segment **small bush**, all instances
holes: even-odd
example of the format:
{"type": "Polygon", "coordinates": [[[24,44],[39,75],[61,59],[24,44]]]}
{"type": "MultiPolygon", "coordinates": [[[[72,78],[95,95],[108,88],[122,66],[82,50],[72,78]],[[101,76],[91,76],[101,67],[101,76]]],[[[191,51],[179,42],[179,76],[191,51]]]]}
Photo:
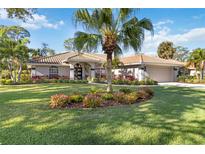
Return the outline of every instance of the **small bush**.
{"type": "Polygon", "coordinates": [[[138,93],[137,92],[133,92],[125,95],[126,101],[124,103],[128,104],[132,104],[136,102],[138,98],[138,93]]]}
{"type": "Polygon", "coordinates": [[[107,100],[113,100],[113,94],[109,93],[106,93],[102,95],[102,99],[107,100]]]}
{"type": "Polygon", "coordinates": [[[142,81],[139,81],[140,86],[141,85],[145,85],[146,84],[145,80],[140,80],[142,81]]]}
{"type": "Polygon", "coordinates": [[[86,107],[91,108],[99,107],[103,101],[101,97],[97,94],[90,94],[86,95],[83,101],[83,105],[86,107]]]}
{"type": "Polygon", "coordinates": [[[140,84],[138,80],[137,81],[136,79],[132,81],[132,84],[135,85],[139,85],[140,84]]]}
{"type": "Polygon", "coordinates": [[[9,85],[13,84],[13,81],[10,79],[1,79],[1,84],[4,85],[9,85]]]}
{"type": "Polygon", "coordinates": [[[69,97],[63,94],[58,94],[51,96],[50,107],[53,108],[60,108],[64,107],[68,104],[69,100],[69,97]]]}
{"type": "Polygon", "coordinates": [[[83,96],[79,95],[71,95],[70,98],[70,102],[73,103],[79,103],[83,101],[83,96]]]}
{"type": "Polygon", "coordinates": [[[94,94],[99,93],[103,93],[107,92],[103,89],[95,87],[91,87],[90,92],[90,93],[94,94]]]}
{"type": "Polygon", "coordinates": [[[1,79],[0,82],[2,85],[5,85],[6,79],[1,79]]]}
{"type": "Polygon", "coordinates": [[[149,97],[154,95],[154,93],[152,89],[145,87],[141,88],[140,88],[138,92],[136,93],[138,93],[138,97],[142,99],[145,99],[149,97]]]}
{"type": "Polygon", "coordinates": [[[117,92],[113,94],[113,98],[115,102],[116,100],[116,102],[121,104],[125,104],[127,100],[126,101],[125,94],[126,93],[121,92],[117,92]]]}
{"type": "Polygon", "coordinates": [[[151,96],[155,95],[154,94],[153,90],[147,87],[142,87],[144,88],[140,88],[151,96]]]}
{"type": "Polygon", "coordinates": [[[149,97],[149,94],[142,90],[140,90],[136,93],[138,94],[138,98],[143,99],[145,99],[149,97]]]}
{"type": "Polygon", "coordinates": [[[126,94],[133,92],[132,91],[132,90],[128,88],[122,88],[118,90],[120,91],[118,92],[122,92],[126,94]]]}

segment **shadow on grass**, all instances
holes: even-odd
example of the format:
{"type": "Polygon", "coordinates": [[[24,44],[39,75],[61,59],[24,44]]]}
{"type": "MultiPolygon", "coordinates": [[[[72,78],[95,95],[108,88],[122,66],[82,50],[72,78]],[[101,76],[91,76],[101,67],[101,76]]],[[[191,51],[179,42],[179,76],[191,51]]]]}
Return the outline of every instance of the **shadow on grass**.
{"type": "MultiPolygon", "coordinates": [[[[36,89],[46,90],[42,93],[36,95],[36,90],[32,89],[25,91],[23,96],[16,96],[11,99],[7,97],[13,94],[10,92],[5,92],[3,96],[7,96],[2,104],[0,103],[4,110],[1,110],[3,117],[0,123],[1,126],[0,131],[0,140],[1,144],[205,144],[205,111],[205,91],[193,90],[188,88],[166,87],[157,87],[153,88],[155,92],[153,99],[141,104],[136,104],[128,106],[122,106],[103,108],[92,109],[54,110],[49,109],[46,103],[42,101],[54,93],[59,92],[67,93],[75,91],[72,86],[65,89],[49,85],[48,87],[44,86],[36,89]],[[36,104],[24,100],[29,99],[35,99],[36,104]],[[16,102],[19,98],[25,101],[20,104],[16,102]],[[6,103],[8,99],[10,103],[6,103]]],[[[80,86],[77,90],[81,92],[86,92],[91,86],[80,86]]],[[[14,92],[18,95],[19,95],[19,92],[14,92]]]]}

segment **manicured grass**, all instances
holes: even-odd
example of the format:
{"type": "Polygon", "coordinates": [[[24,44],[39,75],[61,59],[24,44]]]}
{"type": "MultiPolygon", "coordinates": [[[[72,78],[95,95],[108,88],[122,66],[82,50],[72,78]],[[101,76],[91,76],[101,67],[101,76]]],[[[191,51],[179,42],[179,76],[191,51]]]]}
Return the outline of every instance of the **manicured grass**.
{"type": "Polygon", "coordinates": [[[187,88],[167,87],[154,87],[155,95],[152,99],[141,104],[136,104],[124,106],[118,106],[105,108],[89,109],[75,109],[69,110],[49,109],[48,104],[50,96],[57,93],[61,93],[68,94],[74,92],[78,92],[86,93],[92,86],[84,84],[78,85],[80,84],[43,84],[39,85],[7,86],[0,86],[0,144],[205,144],[205,90],[195,90],[187,88]]]}

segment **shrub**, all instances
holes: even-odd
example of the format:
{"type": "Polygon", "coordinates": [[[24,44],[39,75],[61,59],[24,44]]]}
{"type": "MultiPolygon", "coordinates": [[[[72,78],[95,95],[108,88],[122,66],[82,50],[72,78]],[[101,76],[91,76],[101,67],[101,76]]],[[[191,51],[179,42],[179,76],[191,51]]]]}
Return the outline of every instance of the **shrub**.
{"type": "Polygon", "coordinates": [[[102,95],[102,99],[107,100],[113,100],[113,94],[109,93],[106,93],[102,95]]]}
{"type": "Polygon", "coordinates": [[[69,100],[69,97],[63,94],[58,94],[51,96],[50,107],[53,108],[60,108],[64,107],[68,104],[69,100]]]}
{"type": "Polygon", "coordinates": [[[149,94],[142,90],[140,90],[136,93],[138,94],[138,98],[143,99],[145,99],[149,97],[149,94]]]}
{"type": "Polygon", "coordinates": [[[116,102],[121,104],[125,104],[126,100],[125,95],[125,93],[121,92],[117,92],[113,94],[113,98],[115,102],[116,100],[116,102]]]}
{"type": "Polygon", "coordinates": [[[90,92],[90,93],[94,94],[98,93],[102,93],[107,92],[103,89],[95,87],[91,87],[90,92]]]}
{"type": "Polygon", "coordinates": [[[154,80],[147,78],[149,79],[145,79],[145,84],[148,85],[154,85],[154,80]]]}
{"type": "Polygon", "coordinates": [[[140,86],[141,85],[145,85],[146,84],[145,80],[140,80],[142,81],[139,81],[140,86]]]}
{"type": "Polygon", "coordinates": [[[119,89],[119,93],[120,92],[126,93],[125,94],[133,92],[132,91],[132,90],[128,88],[123,88],[119,89]]]}
{"type": "Polygon", "coordinates": [[[10,79],[1,79],[1,84],[4,85],[9,85],[13,84],[13,81],[10,79]]]}
{"type": "Polygon", "coordinates": [[[139,85],[140,84],[138,80],[137,81],[136,79],[132,81],[132,84],[135,85],[139,85]]]}
{"type": "Polygon", "coordinates": [[[70,98],[70,102],[73,103],[79,103],[83,101],[83,96],[81,95],[71,95],[70,98]]]}
{"type": "Polygon", "coordinates": [[[101,97],[97,94],[90,94],[86,95],[83,101],[83,105],[86,107],[91,108],[99,107],[103,101],[101,97]]]}
{"type": "Polygon", "coordinates": [[[1,79],[0,81],[2,85],[5,85],[6,79],[1,79]]]}
{"type": "Polygon", "coordinates": [[[140,88],[138,92],[136,93],[138,93],[138,97],[142,99],[145,99],[149,97],[154,95],[154,93],[152,89],[145,87],[141,88],[140,88]]]}
{"type": "Polygon", "coordinates": [[[126,101],[124,103],[128,104],[132,104],[136,102],[138,98],[138,93],[137,92],[133,92],[125,95],[126,101]]]}
{"type": "Polygon", "coordinates": [[[140,89],[144,91],[151,96],[155,95],[154,94],[153,90],[147,87],[144,87],[140,89]]]}

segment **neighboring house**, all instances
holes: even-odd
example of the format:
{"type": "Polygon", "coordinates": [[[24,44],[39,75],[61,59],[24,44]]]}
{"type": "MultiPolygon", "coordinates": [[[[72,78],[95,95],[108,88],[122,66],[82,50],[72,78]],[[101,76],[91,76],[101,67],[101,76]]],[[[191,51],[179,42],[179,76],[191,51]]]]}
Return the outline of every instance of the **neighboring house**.
{"type": "MultiPolygon", "coordinates": [[[[189,71],[190,76],[196,76],[197,73],[198,77],[201,73],[200,71],[196,71],[196,69],[194,65],[189,65],[191,66],[187,67],[189,71]]],[[[204,70],[203,73],[205,77],[205,65],[204,67],[204,70]]]]}
{"type": "MultiPolygon", "coordinates": [[[[73,80],[78,80],[87,79],[88,77],[93,78],[106,75],[106,72],[102,65],[106,62],[106,54],[77,53],[79,52],[64,52],[66,53],[57,54],[53,56],[45,57],[33,60],[28,63],[28,66],[31,70],[31,77],[45,76],[51,78],[59,77],[66,78],[73,80]]],[[[174,60],[167,60],[156,57],[149,56],[140,54],[141,55],[137,55],[121,58],[119,60],[125,64],[121,68],[113,70],[113,74],[117,76],[122,74],[131,75],[137,79],[142,80],[148,77],[159,82],[168,82],[175,81],[178,73],[178,69],[184,66],[184,63],[179,62],[174,60]]]]}

